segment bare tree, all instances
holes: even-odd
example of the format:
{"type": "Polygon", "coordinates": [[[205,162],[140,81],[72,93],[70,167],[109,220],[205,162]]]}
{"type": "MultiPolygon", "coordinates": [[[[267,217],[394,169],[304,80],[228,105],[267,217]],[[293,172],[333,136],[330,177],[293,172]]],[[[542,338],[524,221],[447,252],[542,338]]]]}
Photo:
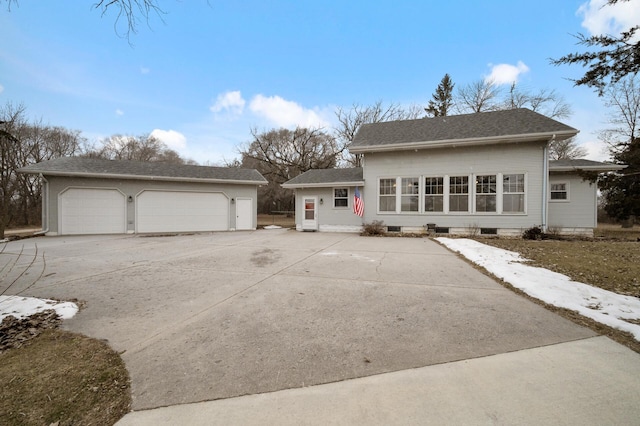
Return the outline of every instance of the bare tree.
{"type": "Polygon", "coordinates": [[[503,109],[500,105],[499,97],[501,93],[500,87],[496,85],[494,81],[488,80],[480,79],[458,88],[456,95],[455,104],[459,113],[472,113],[492,111],[503,109]]]}
{"type": "Polygon", "coordinates": [[[549,159],[554,160],[576,159],[585,157],[588,153],[585,148],[577,144],[576,136],[563,140],[554,140],[549,147],[549,159]]]}
{"type": "Polygon", "coordinates": [[[194,161],[183,159],[176,151],[172,150],[164,143],[155,137],[149,134],[140,136],[114,135],[101,141],[97,146],[88,146],[83,155],[87,157],[115,160],[149,161],[154,162],[159,161],[178,164],[194,164],[194,161]]]}
{"type": "Polygon", "coordinates": [[[8,102],[0,111],[0,154],[0,239],[4,239],[4,233],[10,219],[9,210],[11,202],[17,190],[18,182],[15,171],[20,165],[20,159],[22,155],[19,141],[14,134],[27,124],[24,115],[25,109],[24,105],[14,105],[8,102]]]}
{"type": "Polygon", "coordinates": [[[540,89],[535,92],[529,90],[523,89],[514,82],[511,86],[505,98],[497,108],[502,109],[527,108],[551,118],[568,118],[572,113],[571,106],[567,103],[562,95],[552,89],[540,89]]]}
{"type": "Polygon", "coordinates": [[[421,118],[423,111],[421,107],[415,105],[405,108],[397,104],[393,103],[386,105],[380,100],[369,106],[363,106],[355,103],[348,111],[338,107],[336,114],[340,125],[334,129],[334,134],[337,141],[338,153],[343,154],[341,160],[350,165],[356,167],[361,165],[361,155],[346,155],[348,148],[361,126],[365,124],[398,120],[405,120],[421,118]]]}
{"type": "Polygon", "coordinates": [[[293,193],[283,190],[279,185],[290,179],[310,169],[322,169],[335,167],[339,153],[335,138],[321,129],[311,129],[298,127],[293,130],[283,128],[260,132],[255,128],[251,131],[253,139],[249,144],[239,149],[242,159],[242,166],[257,169],[269,181],[269,185],[259,188],[260,211],[269,212],[274,202],[281,210],[293,210],[293,193]]]}

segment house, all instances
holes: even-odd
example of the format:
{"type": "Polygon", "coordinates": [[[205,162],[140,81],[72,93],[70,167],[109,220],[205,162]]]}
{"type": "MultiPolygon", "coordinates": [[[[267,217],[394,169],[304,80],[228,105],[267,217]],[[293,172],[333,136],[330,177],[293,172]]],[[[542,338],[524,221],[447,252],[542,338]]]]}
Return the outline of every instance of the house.
{"type": "Polygon", "coordinates": [[[580,170],[603,172],[618,170],[625,166],[584,160],[549,161],[548,148],[552,141],[570,138],[578,133],[576,129],[525,108],[509,110],[440,117],[366,124],[359,129],[349,151],[361,157],[362,168],[323,170],[311,170],[285,183],[283,187],[296,190],[296,230],[359,231],[364,222],[383,221],[389,231],[408,232],[422,232],[431,229],[441,233],[519,235],[526,229],[537,226],[563,233],[592,235],[596,225],[597,191],[596,185],[580,178],[580,170]],[[353,214],[353,198],[357,187],[365,206],[363,218],[353,214]]]}
{"type": "Polygon", "coordinates": [[[150,233],[242,230],[257,229],[257,187],[268,183],[260,173],[252,169],[228,168],[182,165],[154,162],[140,162],[71,157],[64,157],[23,167],[17,172],[41,175],[43,184],[42,197],[42,215],[43,231],[48,235],[150,233]]]}

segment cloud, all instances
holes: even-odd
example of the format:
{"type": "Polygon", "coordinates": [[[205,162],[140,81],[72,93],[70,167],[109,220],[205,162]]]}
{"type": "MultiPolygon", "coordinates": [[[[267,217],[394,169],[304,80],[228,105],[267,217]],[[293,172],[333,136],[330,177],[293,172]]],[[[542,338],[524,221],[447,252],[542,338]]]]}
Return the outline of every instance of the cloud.
{"type": "Polygon", "coordinates": [[[149,74],[151,70],[149,69],[151,68],[145,67],[140,67],[140,73],[143,74],[149,74]]]}
{"type": "Polygon", "coordinates": [[[1,84],[0,86],[0,92],[1,94],[4,90],[4,88],[1,84]]]}
{"type": "Polygon", "coordinates": [[[266,97],[260,94],[254,97],[249,106],[252,112],[267,119],[278,126],[285,127],[295,126],[308,127],[325,127],[330,124],[320,116],[315,110],[307,109],[292,101],[288,101],[278,96],[266,97]]]}
{"type": "Polygon", "coordinates": [[[170,148],[176,150],[182,150],[186,148],[186,137],[179,132],[172,130],[168,130],[154,129],[150,134],[151,136],[156,138],[166,144],[170,148]]]}
{"type": "Polygon", "coordinates": [[[116,109],[115,114],[118,116],[122,116],[124,115],[124,111],[120,110],[121,109],[116,109]]]}
{"type": "Polygon", "coordinates": [[[241,115],[243,111],[246,101],[243,99],[240,91],[229,91],[222,94],[218,95],[216,101],[209,109],[214,113],[227,112],[233,115],[241,115]]]}
{"type": "Polygon", "coordinates": [[[489,64],[491,67],[491,71],[489,75],[485,76],[485,82],[493,81],[496,85],[511,84],[518,81],[519,76],[529,71],[529,67],[520,60],[516,65],[504,64],[499,64],[495,65],[489,64]]]}
{"type": "Polygon", "coordinates": [[[606,0],[591,0],[582,4],[577,11],[576,14],[583,17],[582,26],[589,31],[590,35],[599,35],[606,34],[617,35],[622,31],[634,26],[640,21],[640,8],[637,3],[632,1],[626,2],[622,1],[612,5],[608,5],[606,0]]]}

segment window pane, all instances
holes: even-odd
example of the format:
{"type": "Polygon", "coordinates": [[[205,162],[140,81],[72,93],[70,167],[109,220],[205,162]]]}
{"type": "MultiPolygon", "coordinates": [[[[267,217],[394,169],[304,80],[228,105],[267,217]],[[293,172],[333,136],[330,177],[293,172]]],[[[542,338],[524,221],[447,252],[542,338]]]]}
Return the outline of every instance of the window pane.
{"type": "Polygon", "coordinates": [[[551,195],[551,199],[554,200],[566,200],[567,198],[567,193],[565,192],[552,192],[551,195]]]}
{"type": "Polygon", "coordinates": [[[476,176],[476,194],[495,194],[497,189],[496,182],[496,175],[486,175],[482,176],[476,176]]]}
{"type": "Polygon", "coordinates": [[[417,212],[418,210],[419,204],[419,200],[418,196],[402,196],[401,203],[401,211],[406,212],[410,211],[413,212],[417,212]]]}
{"type": "Polygon", "coordinates": [[[496,212],[496,195],[476,195],[476,212],[496,212]]]}
{"type": "Polygon", "coordinates": [[[305,219],[308,220],[314,220],[314,213],[316,213],[312,210],[306,210],[305,213],[305,219]]]}
{"type": "Polygon", "coordinates": [[[503,175],[503,190],[505,193],[524,192],[524,174],[512,174],[508,175],[503,175]]]}
{"type": "Polygon", "coordinates": [[[380,179],[380,195],[391,195],[396,193],[395,188],[396,184],[396,180],[394,179],[380,179]]]}
{"type": "Polygon", "coordinates": [[[468,212],[468,195],[450,195],[449,205],[449,211],[458,212],[468,212]]]}
{"type": "Polygon", "coordinates": [[[334,201],[334,206],[337,207],[348,207],[348,199],[346,198],[336,198],[334,201]]]}
{"type": "Polygon", "coordinates": [[[334,189],[334,197],[339,198],[346,198],[348,195],[348,189],[346,188],[338,188],[334,189]]]}
{"type": "Polygon", "coordinates": [[[454,176],[450,178],[450,194],[468,194],[468,176],[454,176]]]}
{"type": "Polygon", "coordinates": [[[395,196],[380,196],[380,201],[379,199],[380,207],[380,211],[389,212],[394,212],[396,208],[395,205],[395,196]]]}
{"type": "Polygon", "coordinates": [[[425,196],[425,211],[428,212],[442,212],[443,210],[443,196],[425,196]]]}
{"type": "Polygon", "coordinates": [[[443,194],[443,177],[426,177],[425,180],[425,195],[434,195],[443,194]]]}
{"type": "Polygon", "coordinates": [[[524,194],[505,194],[503,198],[503,212],[524,212],[524,194]]]}

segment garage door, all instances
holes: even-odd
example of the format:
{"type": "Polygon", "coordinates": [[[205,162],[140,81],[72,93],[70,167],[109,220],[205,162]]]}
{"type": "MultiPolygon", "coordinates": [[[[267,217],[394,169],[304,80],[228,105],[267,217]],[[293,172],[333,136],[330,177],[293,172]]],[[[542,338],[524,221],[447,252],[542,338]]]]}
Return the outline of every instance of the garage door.
{"type": "Polygon", "coordinates": [[[136,199],[137,225],[136,230],[141,233],[152,232],[183,232],[228,230],[228,224],[229,206],[227,197],[220,193],[187,192],[179,191],[143,191],[136,199]]]}
{"type": "Polygon", "coordinates": [[[113,234],[126,232],[126,202],[124,194],[117,190],[113,189],[71,188],[60,194],[59,199],[60,228],[59,233],[63,235],[76,234],[113,234]]]}

